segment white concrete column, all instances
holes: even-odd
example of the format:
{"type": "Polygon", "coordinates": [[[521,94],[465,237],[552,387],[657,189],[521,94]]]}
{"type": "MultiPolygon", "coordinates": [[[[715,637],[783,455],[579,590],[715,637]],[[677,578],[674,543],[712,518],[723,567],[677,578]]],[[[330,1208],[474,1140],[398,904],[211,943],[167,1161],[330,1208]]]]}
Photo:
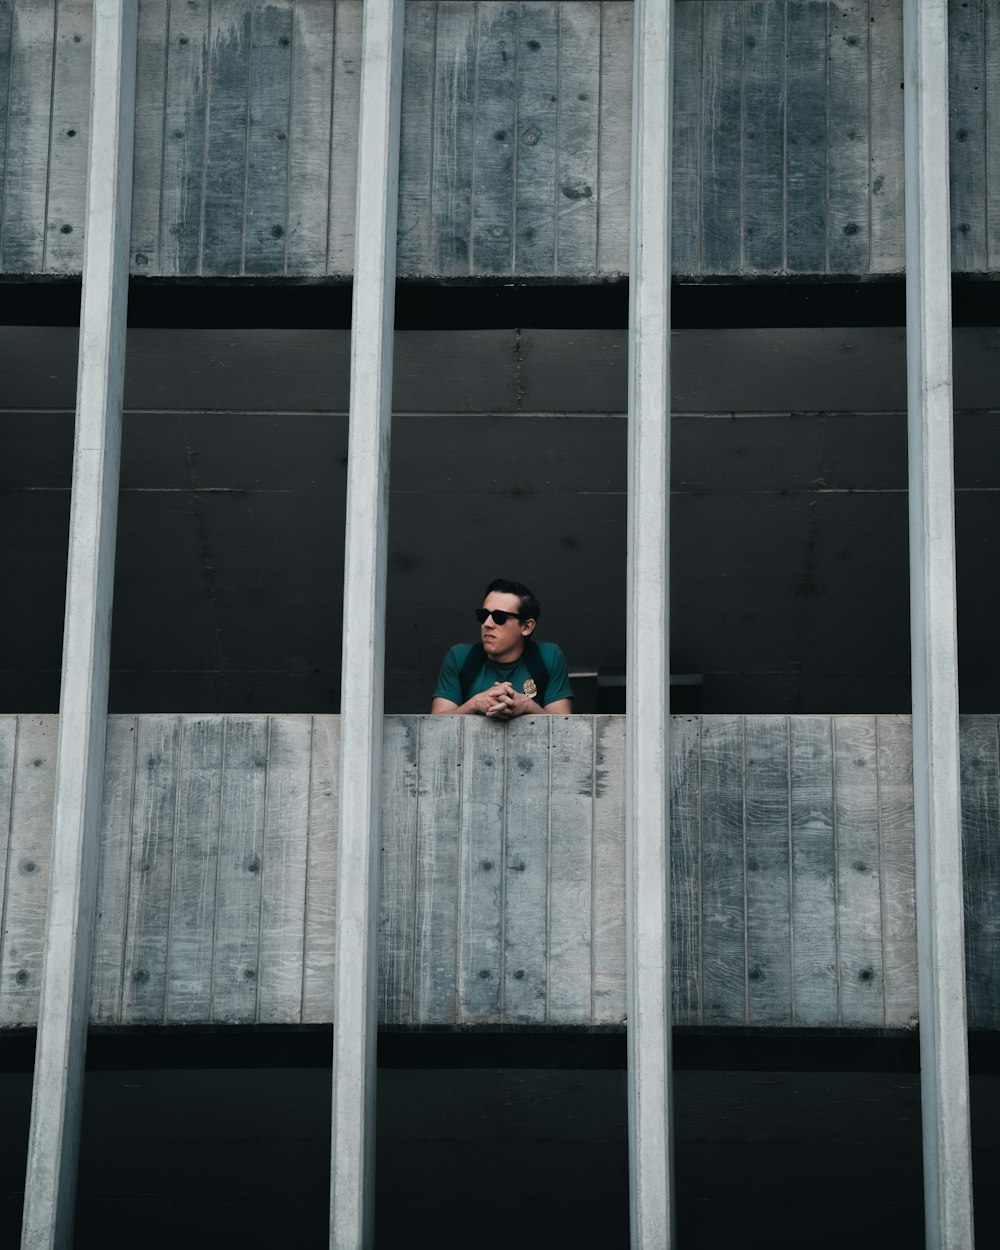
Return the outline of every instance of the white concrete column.
{"type": "Polygon", "coordinates": [[[356,1250],[373,1245],[373,1217],[377,994],[378,853],[379,847],[386,567],[401,70],[404,0],[367,0],[364,6],[355,243],[341,705],[342,741],[336,928],[330,1245],[338,1250],[356,1250]]]}
{"type": "Polygon", "coordinates": [[[909,508],[915,836],[926,1250],[967,1250],[973,1246],[972,1186],[966,1018],[959,752],[958,681],[954,522],[948,141],[948,67],[947,0],[905,0],[904,28],[909,508]]]}
{"type": "Polygon", "coordinates": [[[631,174],[628,543],[626,783],[627,1011],[631,1245],[642,1250],[661,1250],[674,1244],[675,1211],[672,1164],[671,1036],[671,958],[669,897],[669,589],[671,156],[673,0],[637,0],[634,7],[633,116],[631,174]]]}
{"type": "Polygon", "coordinates": [[[135,85],[137,8],[133,0],[94,0],[90,129],[76,418],[55,791],[53,843],[21,1244],[26,1250],[70,1246],[72,1238],[89,1003],[105,741],[125,350],[135,85]]]}

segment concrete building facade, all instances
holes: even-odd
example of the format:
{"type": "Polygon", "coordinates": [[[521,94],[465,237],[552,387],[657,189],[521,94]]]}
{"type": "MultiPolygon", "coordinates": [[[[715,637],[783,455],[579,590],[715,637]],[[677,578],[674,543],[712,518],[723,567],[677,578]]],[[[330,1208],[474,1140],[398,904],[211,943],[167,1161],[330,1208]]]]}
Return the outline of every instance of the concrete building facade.
{"type": "MultiPolygon", "coordinates": [[[[707,1245],[724,1235],[685,1194],[686,1093],[675,1152],[671,1038],[690,1092],[694,1044],[784,1072],[770,1045],[821,1048],[823,1070],[846,1068],[858,1037],[882,1057],[921,1045],[923,1221],[927,1246],[972,1246],[972,1159],[969,1102],[967,1026],[988,1054],[1000,1016],[995,969],[1000,677],[995,644],[997,521],[1000,15],[984,0],[520,0],[0,0],[0,573],[8,591],[0,716],[0,1028],[11,1071],[32,1066],[31,1127],[8,1148],[26,1175],[22,1246],[70,1244],[86,1167],[85,1048],[128,1071],[127,1045],[163,1073],[192,1045],[192,1068],[239,1068],[240,1047],[285,1073],[333,1031],[330,1245],[365,1246],[394,1220],[386,1182],[374,1200],[376,1027],[389,1086],[420,1060],[448,1070],[587,1069],[587,1090],[627,1118],[605,1244],[707,1245]],[[577,715],[497,725],[424,715],[446,647],[469,635],[484,583],[500,572],[535,586],[575,678],[577,715]],[[596,1077],[626,1037],[611,1066],[627,1084],[611,1096],[596,1077]]],[[[546,1130],[561,1134],[571,1112],[555,1100],[546,1130]]],[[[987,1199],[978,1216],[982,1240],[998,1219],[987,1199]]]]}

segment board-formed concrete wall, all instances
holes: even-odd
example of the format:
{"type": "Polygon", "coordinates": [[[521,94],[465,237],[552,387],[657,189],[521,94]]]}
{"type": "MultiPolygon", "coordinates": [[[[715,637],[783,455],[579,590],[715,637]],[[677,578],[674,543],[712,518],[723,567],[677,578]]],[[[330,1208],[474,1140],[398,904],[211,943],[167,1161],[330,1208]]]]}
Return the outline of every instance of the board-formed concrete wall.
{"type": "MultiPolygon", "coordinates": [[[[622,0],[407,0],[397,267],[405,275],[593,278],[627,269],[631,84],[632,5],[622,0]]],[[[677,0],[674,145],[674,270],[688,277],[782,274],[862,276],[903,270],[902,0],[677,0]]],[[[362,0],[141,0],[131,268],[143,275],[346,275],[352,267],[362,0]]],[[[0,273],[77,273],[81,264],[90,54],[90,0],[0,0],[0,273]]],[[[983,0],[950,0],[952,248],[956,272],[996,272],[1000,265],[1000,114],[990,104],[1000,90],[1000,8],[983,0]]]]}
{"type": "MultiPolygon", "coordinates": [[[[380,1018],[398,1027],[622,1027],[625,1009],[623,717],[528,718],[505,726],[469,717],[394,716],[385,718],[380,959],[380,1018]]],[[[910,722],[905,716],[680,716],[673,718],[671,794],[675,1022],[683,1025],[908,1027],[917,1016],[910,722]]],[[[112,716],[109,721],[92,1006],[94,1024],[328,1022],[332,1011],[339,717],[302,715],[242,716],[112,716]]],[[[32,1024],[37,1014],[49,856],[56,717],[0,716],[0,1028],[32,1024]]],[[[997,716],[962,718],[962,755],[969,1015],[972,1027],[999,1028],[1000,760],[997,716]]]]}

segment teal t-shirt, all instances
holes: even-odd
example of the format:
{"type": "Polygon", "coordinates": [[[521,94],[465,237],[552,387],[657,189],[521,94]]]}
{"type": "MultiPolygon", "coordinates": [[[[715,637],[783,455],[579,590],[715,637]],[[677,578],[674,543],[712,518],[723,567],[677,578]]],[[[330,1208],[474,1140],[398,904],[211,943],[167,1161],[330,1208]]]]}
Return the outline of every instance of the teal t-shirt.
{"type": "MultiPolygon", "coordinates": [[[[521,656],[513,662],[500,664],[487,657],[483,667],[471,683],[466,698],[490,689],[497,682],[510,682],[517,692],[525,694],[524,685],[531,680],[531,673],[521,656]]],[[[447,652],[438,678],[433,697],[446,699],[458,705],[464,702],[459,680],[462,668],[474,644],[456,644],[447,652]]],[[[538,647],[549,677],[544,697],[546,705],[572,696],[565,658],[558,645],[548,642],[538,642],[538,647]]]]}

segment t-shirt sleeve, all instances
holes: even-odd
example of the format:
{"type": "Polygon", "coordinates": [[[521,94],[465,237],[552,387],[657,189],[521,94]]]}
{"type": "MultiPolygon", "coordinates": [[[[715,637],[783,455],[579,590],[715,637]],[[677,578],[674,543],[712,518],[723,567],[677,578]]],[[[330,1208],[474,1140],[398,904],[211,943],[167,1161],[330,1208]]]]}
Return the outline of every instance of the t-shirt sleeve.
{"type": "Polygon", "coordinates": [[[468,649],[459,645],[451,647],[444,658],[434,691],[433,698],[443,698],[458,705],[462,703],[460,680],[461,662],[465,659],[468,649]]]}
{"type": "Polygon", "coordinates": [[[549,653],[544,657],[549,674],[549,680],[545,692],[545,705],[550,704],[562,699],[571,699],[573,695],[568,675],[566,661],[561,648],[554,644],[550,644],[546,649],[549,653]]]}

